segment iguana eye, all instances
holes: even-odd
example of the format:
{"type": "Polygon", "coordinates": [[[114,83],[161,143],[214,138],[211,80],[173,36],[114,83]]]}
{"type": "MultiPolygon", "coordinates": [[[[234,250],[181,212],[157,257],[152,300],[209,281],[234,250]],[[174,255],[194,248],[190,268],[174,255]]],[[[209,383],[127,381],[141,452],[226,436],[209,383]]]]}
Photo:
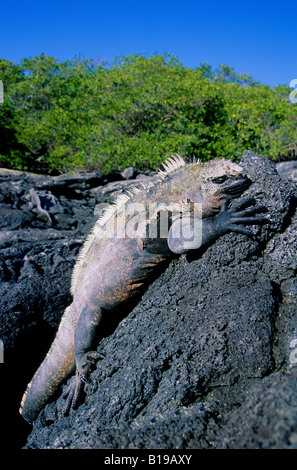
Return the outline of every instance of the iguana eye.
{"type": "Polygon", "coordinates": [[[225,182],[228,178],[226,175],[225,176],[217,177],[218,178],[213,178],[212,181],[213,182],[216,184],[221,184],[225,182]]]}

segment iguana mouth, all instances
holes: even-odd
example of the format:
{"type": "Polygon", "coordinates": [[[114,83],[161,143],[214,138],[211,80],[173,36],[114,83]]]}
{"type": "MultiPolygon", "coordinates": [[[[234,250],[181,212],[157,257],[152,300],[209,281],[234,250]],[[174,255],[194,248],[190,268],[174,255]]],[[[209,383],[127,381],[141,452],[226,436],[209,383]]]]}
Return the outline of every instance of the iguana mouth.
{"type": "Polygon", "coordinates": [[[226,188],[225,187],[224,193],[229,196],[238,197],[250,186],[251,182],[251,181],[247,176],[243,176],[240,180],[236,179],[235,180],[235,181],[226,188]]]}

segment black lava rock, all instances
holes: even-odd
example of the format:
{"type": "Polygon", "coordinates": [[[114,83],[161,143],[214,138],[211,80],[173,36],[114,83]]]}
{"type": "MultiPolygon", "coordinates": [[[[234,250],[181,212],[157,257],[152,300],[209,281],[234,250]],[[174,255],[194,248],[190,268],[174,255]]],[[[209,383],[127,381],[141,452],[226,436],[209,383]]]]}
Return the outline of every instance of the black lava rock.
{"type": "MultiPolygon", "coordinates": [[[[148,288],[136,306],[129,312],[121,312],[118,318],[106,319],[98,349],[102,358],[95,367],[85,388],[86,395],[78,408],[63,417],[64,400],[60,391],[41,412],[25,444],[26,448],[168,449],[221,448],[297,448],[297,409],[296,396],[297,366],[297,325],[296,204],[297,188],[295,183],[279,176],[273,163],[248,151],[244,154],[241,164],[253,182],[243,197],[252,196],[267,207],[271,225],[253,227],[255,238],[233,233],[225,235],[208,248],[173,260],[148,288]]],[[[5,364],[15,378],[15,368],[24,370],[19,378],[14,380],[10,409],[15,414],[26,383],[41,361],[51,342],[59,319],[70,300],[69,291],[71,270],[82,241],[94,219],[92,212],[108,191],[108,186],[80,188],[85,198],[62,197],[62,188],[55,194],[54,207],[70,211],[75,224],[64,226],[53,213],[53,225],[49,227],[45,219],[40,221],[44,228],[33,227],[29,217],[12,230],[4,226],[0,239],[0,261],[3,265],[0,306],[3,316],[1,333],[5,344],[5,364]],[[25,345],[27,357],[19,355],[25,345]]],[[[17,197],[6,182],[2,203],[15,210],[21,209],[17,197]]],[[[108,183],[112,193],[116,190],[115,183],[108,183]]],[[[29,189],[22,183],[23,195],[29,189]]],[[[24,208],[31,214],[30,206],[24,208]]]]}

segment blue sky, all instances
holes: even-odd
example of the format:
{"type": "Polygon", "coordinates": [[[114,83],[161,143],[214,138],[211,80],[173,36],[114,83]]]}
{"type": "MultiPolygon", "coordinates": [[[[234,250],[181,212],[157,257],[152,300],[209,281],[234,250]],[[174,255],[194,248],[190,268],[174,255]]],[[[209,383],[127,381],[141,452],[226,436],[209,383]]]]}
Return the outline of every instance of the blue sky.
{"type": "Polygon", "coordinates": [[[279,84],[288,84],[297,77],[297,1],[263,0],[233,1],[165,0],[106,0],[55,0],[51,1],[43,0],[3,0],[0,4],[0,58],[19,63],[23,58],[34,57],[43,53],[63,61],[81,53],[87,58],[112,61],[115,56],[136,53],[145,53],[149,55],[166,52],[177,56],[186,67],[194,67],[206,61],[215,68],[221,64],[233,66],[236,72],[250,74],[256,79],[271,86],[279,84]]]}

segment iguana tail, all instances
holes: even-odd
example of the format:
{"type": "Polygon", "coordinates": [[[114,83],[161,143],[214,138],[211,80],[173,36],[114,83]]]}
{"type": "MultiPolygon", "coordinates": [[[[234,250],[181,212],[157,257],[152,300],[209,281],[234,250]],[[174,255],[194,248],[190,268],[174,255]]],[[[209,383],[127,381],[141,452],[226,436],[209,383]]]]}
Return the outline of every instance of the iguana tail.
{"type": "Polygon", "coordinates": [[[20,413],[27,422],[32,423],[37,417],[39,413],[46,403],[56,390],[62,381],[64,381],[70,373],[74,371],[75,367],[74,338],[74,328],[72,316],[70,313],[71,306],[67,307],[63,316],[55,339],[51,347],[44,360],[34,375],[23,396],[20,407],[20,413]]]}

